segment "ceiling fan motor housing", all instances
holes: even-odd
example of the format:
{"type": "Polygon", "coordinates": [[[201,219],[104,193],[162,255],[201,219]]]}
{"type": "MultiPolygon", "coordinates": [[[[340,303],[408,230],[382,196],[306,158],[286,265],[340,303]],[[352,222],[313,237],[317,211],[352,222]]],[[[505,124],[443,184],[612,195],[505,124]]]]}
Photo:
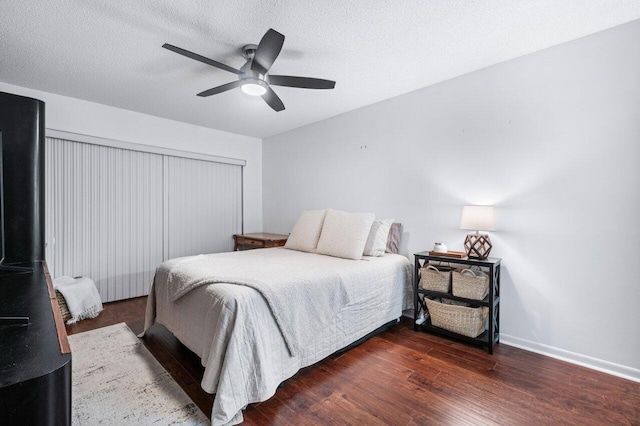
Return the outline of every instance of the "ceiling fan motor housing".
{"type": "Polygon", "coordinates": [[[265,80],[265,75],[251,69],[251,64],[252,60],[250,58],[245,65],[244,65],[240,68],[241,74],[239,74],[239,79],[242,80],[249,78],[260,80],[265,80]]]}
{"type": "Polygon", "coordinates": [[[242,91],[250,95],[258,96],[264,94],[267,90],[269,86],[265,79],[265,75],[251,69],[253,59],[258,46],[254,44],[248,44],[242,47],[242,53],[247,62],[240,68],[241,74],[238,75],[240,81],[242,81],[242,91]]]}
{"type": "Polygon", "coordinates": [[[252,62],[257,48],[258,46],[254,44],[248,44],[242,47],[242,52],[243,56],[247,59],[247,62],[240,68],[241,74],[239,74],[239,80],[251,84],[256,84],[261,86],[266,89],[268,85],[266,81],[265,75],[251,69],[252,62]]]}

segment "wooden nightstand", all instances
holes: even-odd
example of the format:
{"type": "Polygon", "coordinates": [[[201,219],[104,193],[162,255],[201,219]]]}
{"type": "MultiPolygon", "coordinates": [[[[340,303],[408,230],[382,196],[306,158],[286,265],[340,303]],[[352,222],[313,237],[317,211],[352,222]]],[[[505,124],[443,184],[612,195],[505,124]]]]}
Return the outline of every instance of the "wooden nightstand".
{"type": "Polygon", "coordinates": [[[284,246],[288,238],[288,235],[267,233],[253,233],[249,234],[235,234],[233,237],[235,242],[234,247],[234,251],[246,249],[268,248],[284,246]]]}

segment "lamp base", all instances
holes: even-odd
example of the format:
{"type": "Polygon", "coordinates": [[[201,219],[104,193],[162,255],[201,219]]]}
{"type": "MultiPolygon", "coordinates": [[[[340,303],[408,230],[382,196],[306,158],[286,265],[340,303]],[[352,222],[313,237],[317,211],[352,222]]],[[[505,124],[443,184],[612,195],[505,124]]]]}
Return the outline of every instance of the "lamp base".
{"type": "Polygon", "coordinates": [[[469,258],[485,259],[489,256],[492,246],[489,236],[486,234],[467,234],[464,245],[467,254],[469,258]]]}

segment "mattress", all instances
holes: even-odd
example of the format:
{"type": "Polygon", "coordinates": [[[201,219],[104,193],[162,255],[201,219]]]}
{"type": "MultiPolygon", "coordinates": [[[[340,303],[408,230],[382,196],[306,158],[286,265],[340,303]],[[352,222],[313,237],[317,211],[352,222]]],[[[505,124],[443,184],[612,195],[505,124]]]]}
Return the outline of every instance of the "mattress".
{"type": "MultiPolygon", "coordinates": [[[[186,346],[201,358],[205,371],[201,386],[207,392],[216,394],[212,412],[212,424],[236,424],[242,422],[242,410],[247,404],[266,400],[272,396],[281,382],[294,375],[299,369],[315,363],[366,335],[386,323],[400,317],[403,310],[412,307],[412,267],[406,257],[395,254],[386,254],[380,257],[366,257],[359,261],[348,260],[301,252],[294,252],[300,262],[321,262],[331,268],[337,268],[343,276],[348,277],[346,282],[350,296],[349,302],[314,340],[306,343],[297,355],[292,356],[264,298],[253,288],[240,285],[221,283],[205,285],[194,289],[174,302],[170,301],[165,287],[169,270],[179,259],[167,261],[158,268],[148,300],[145,330],[155,322],[162,324],[186,346]]],[[[283,248],[262,249],[263,250],[287,250],[287,258],[291,257],[291,251],[283,248]]]]}

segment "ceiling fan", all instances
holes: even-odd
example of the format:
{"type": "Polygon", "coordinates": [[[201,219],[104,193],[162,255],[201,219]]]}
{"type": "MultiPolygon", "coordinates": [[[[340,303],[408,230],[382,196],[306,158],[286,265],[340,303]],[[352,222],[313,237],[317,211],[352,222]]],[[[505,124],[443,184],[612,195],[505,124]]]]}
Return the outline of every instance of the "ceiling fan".
{"type": "Polygon", "coordinates": [[[270,28],[264,35],[258,45],[249,44],[242,47],[242,53],[247,61],[242,67],[238,69],[175,46],[165,43],[162,47],[187,57],[218,68],[238,75],[238,80],[203,91],[197,95],[205,97],[217,94],[239,87],[248,95],[261,96],[270,107],[277,112],[285,109],[283,102],[272,89],[270,85],[311,89],[334,89],[335,81],[314,78],[282,75],[269,75],[269,70],[281,51],[286,36],[270,28]]]}

